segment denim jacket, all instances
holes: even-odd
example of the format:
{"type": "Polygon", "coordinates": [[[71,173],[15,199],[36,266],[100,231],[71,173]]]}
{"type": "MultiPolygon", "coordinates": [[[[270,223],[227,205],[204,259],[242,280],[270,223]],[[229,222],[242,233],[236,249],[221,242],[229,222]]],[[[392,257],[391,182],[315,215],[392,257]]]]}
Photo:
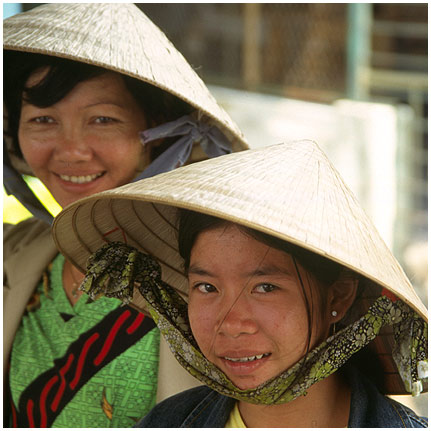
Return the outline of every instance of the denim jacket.
{"type": "MultiPolygon", "coordinates": [[[[203,427],[224,428],[236,400],[222,395],[205,386],[200,386],[170,397],[153,408],[147,416],[137,423],[134,427],[149,427],[154,428],[163,427],[170,428],[203,427]]],[[[351,389],[351,397],[350,414],[348,428],[393,428],[408,428],[412,427],[425,428],[429,425],[426,418],[419,417],[410,409],[381,394],[369,380],[354,369],[348,371],[348,378],[351,389]]]]}

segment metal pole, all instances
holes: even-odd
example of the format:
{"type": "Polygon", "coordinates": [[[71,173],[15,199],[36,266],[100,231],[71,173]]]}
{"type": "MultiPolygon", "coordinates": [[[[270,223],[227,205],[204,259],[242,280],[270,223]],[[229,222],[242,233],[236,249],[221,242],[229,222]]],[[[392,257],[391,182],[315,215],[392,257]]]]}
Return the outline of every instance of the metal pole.
{"type": "Polygon", "coordinates": [[[261,65],[260,44],[261,36],[260,9],[261,5],[258,3],[244,3],[244,10],[243,55],[243,76],[245,89],[254,90],[260,82],[261,78],[261,65]]]}
{"type": "Polygon", "coordinates": [[[348,6],[348,11],[347,50],[347,65],[346,84],[347,96],[352,99],[366,99],[369,92],[369,73],[371,65],[371,46],[372,24],[372,4],[368,3],[350,3],[348,6]]]}

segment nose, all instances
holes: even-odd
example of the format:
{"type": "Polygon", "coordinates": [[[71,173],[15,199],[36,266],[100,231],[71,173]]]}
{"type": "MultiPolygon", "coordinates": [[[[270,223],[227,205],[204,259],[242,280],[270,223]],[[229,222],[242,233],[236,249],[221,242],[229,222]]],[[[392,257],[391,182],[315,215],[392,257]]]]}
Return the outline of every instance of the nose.
{"type": "Polygon", "coordinates": [[[85,136],[80,131],[72,129],[62,129],[60,133],[57,136],[55,144],[55,150],[54,152],[56,160],[67,163],[75,163],[92,160],[92,150],[89,139],[85,136]]]}
{"type": "Polygon", "coordinates": [[[241,295],[233,301],[231,301],[229,306],[226,307],[220,315],[218,333],[235,339],[241,335],[251,335],[256,333],[258,329],[258,326],[252,311],[250,305],[244,295],[241,295]]]}

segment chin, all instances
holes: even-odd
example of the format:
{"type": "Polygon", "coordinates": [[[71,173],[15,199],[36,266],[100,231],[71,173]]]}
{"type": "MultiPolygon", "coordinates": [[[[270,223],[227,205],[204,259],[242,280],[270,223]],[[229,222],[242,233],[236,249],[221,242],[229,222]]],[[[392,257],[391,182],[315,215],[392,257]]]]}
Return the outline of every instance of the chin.
{"type": "Polygon", "coordinates": [[[235,385],[241,390],[251,390],[257,388],[258,385],[248,384],[239,383],[235,385]]]}
{"type": "Polygon", "coordinates": [[[257,388],[260,385],[266,381],[266,380],[256,382],[255,380],[251,381],[247,381],[247,379],[237,379],[233,380],[231,379],[234,384],[241,390],[249,390],[257,388]]]}

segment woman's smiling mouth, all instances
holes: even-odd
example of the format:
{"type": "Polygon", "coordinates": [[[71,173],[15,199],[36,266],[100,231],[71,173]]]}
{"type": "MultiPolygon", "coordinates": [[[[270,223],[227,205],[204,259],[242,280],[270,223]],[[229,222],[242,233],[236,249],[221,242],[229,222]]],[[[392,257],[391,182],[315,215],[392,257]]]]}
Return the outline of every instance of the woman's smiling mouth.
{"type": "Polygon", "coordinates": [[[91,182],[98,178],[104,174],[104,172],[99,173],[90,175],[82,175],[78,176],[70,175],[72,176],[59,174],[59,177],[64,181],[70,182],[78,184],[83,184],[91,182]]]}

